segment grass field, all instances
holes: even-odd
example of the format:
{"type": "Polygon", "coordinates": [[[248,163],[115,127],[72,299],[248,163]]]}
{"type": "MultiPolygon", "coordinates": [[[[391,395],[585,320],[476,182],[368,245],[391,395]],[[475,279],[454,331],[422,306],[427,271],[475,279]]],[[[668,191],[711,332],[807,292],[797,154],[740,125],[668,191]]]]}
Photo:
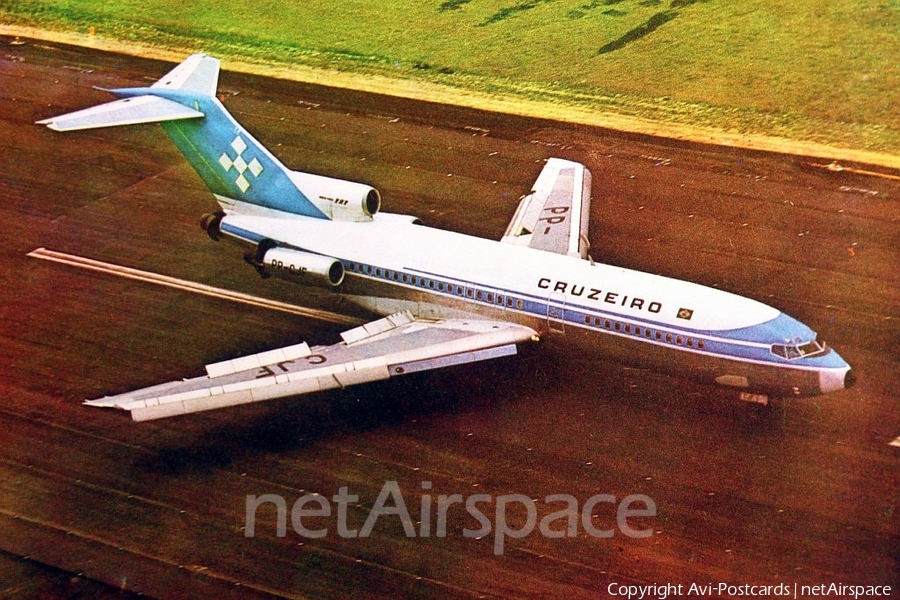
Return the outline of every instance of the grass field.
{"type": "Polygon", "coordinates": [[[416,0],[373,1],[193,0],[189,3],[166,0],[0,0],[0,21],[85,32],[92,27],[100,35],[147,44],[204,51],[219,55],[437,82],[475,91],[516,96],[674,123],[704,126],[726,131],[778,136],[900,155],[900,2],[894,0],[569,0],[416,0]]]}

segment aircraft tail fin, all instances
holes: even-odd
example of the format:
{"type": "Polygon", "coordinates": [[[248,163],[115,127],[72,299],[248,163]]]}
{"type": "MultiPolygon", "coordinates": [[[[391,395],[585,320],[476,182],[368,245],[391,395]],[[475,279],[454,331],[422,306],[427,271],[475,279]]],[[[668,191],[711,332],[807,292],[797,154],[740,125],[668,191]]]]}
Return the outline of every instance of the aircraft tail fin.
{"type": "Polygon", "coordinates": [[[195,95],[213,97],[216,93],[220,68],[220,60],[200,53],[189,57],[158,81],[151,86],[152,89],[161,89],[176,90],[195,95]]]}
{"type": "MultiPolygon", "coordinates": [[[[327,214],[310,198],[333,197],[334,183],[324,192],[287,168],[230,115],[216,95],[221,61],[204,54],[194,54],[149,87],[112,89],[108,91],[120,99],[115,101],[37,122],[57,131],[68,131],[158,122],[226,210],[238,210],[237,202],[310,217],[330,219],[334,217],[333,211],[327,214]],[[297,184],[304,183],[306,194],[297,184]]],[[[363,207],[374,203],[369,198],[371,188],[357,183],[353,188],[363,199],[363,207]]]]}

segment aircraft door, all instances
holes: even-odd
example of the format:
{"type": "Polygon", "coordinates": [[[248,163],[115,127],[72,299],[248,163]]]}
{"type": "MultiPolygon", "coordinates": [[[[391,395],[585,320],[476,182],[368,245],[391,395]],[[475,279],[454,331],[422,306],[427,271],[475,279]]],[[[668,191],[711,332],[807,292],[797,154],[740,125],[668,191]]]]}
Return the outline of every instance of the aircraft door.
{"type": "Polygon", "coordinates": [[[547,313],[548,328],[551,333],[561,334],[565,334],[565,323],[564,318],[566,302],[565,295],[557,292],[553,292],[548,296],[547,313]]]}

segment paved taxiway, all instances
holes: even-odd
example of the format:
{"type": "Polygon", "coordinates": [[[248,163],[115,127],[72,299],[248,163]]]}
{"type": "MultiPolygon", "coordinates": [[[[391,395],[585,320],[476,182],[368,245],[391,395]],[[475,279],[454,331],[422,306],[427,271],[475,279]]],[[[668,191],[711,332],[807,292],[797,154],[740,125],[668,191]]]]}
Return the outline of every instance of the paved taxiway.
{"type": "MultiPolygon", "coordinates": [[[[259,279],[233,248],[208,241],[197,222],[215,203],[161,132],[152,126],[61,135],[32,124],[36,120],[110,99],[92,86],[119,87],[153,82],[171,65],[38,43],[10,46],[5,39],[0,46],[0,131],[5,144],[0,193],[0,580],[11,595],[119,597],[133,591],[160,597],[370,596],[375,597],[595,597],[611,583],[900,584],[900,450],[887,444],[900,433],[900,221],[900,184],[894,180],[808,166],[805,160],[686,144],[223,73],[220,89],[231,112],[292,168],[366,181],[381,189],[386,211],[413,213],[432,225],[497,239],[547,156],[583,160],[595,175],[591,238],[595,259],[714,285],[773,304],[812,326],[851,363],[860,380],[849,392],[764,407],[739,403],[724,392],[609,364],[585,364],[576,356],[531,356],[334,393],[138,425],[120,414],[81,407],[81,400],[199,373],[203,364],[298,341],[333,342],[339,326],[29,258],[40,247],[292,303],[308,301],[300,289],[259,279]],[[451,513],[447,537],[407,538],[398,520],[387,517],[367,539],[340,539],[333,520],[324,540],[275,536],[274,511],[260,510],[256,538],[244,537],[246,495],[279,494],[290,504],[306,493],[336,494],[343,485],[361,499],[348,510],[350,523],[360,527],[386,481],[396,480],[415,515],[423,494],[572,495],[582,503],[594,494],[647,494],[656,502],[659,516],[635,521],[655,531],[650,538],[544,538],[538,533],[507,541],[504,556],[493,556],[493,539],[464,539],[461,529],[479,526],[462,512],[451,513]]],[[[609,509],[597,509],[597,523],[609,525],[609,509]]]]}

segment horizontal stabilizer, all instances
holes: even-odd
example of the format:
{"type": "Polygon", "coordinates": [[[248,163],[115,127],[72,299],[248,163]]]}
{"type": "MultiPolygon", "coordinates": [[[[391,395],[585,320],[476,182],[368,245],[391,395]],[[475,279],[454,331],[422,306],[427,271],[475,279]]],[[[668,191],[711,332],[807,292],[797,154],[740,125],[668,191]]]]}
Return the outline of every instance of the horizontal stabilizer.
{"type": "Polygon", "coordinates": [[[537,332],[527,327],[510,323],[473,320],[420,320],[407,313],[399,313],[345,333],[343,341],[331,346],[310,347],[302,344],[208,366],[206,376],[178,381],[87,402],[90,406],[116,408],[129,411],[134,420],[141,421],[179,415],[350,386],[396,376],[517,354],[517,344],[537,340],[537,332]]]}
{"type": "Polygon", "coordinates": [[[71,131],[123,125],[128,125],[185,119],[190,119],[204,117],[203,113],[170,100],[154,96],[142,96],[115,101],[41,121],[37,124],[45,125],[56,131],[71,131]]]}

